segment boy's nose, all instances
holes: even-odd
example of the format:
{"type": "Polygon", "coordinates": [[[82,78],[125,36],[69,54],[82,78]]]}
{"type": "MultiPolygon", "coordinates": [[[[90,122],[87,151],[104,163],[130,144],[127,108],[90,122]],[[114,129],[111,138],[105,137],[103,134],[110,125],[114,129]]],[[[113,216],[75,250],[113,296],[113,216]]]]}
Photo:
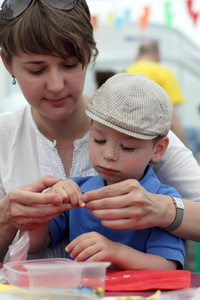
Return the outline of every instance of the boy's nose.
{"type": "Polygon", "coordinates": [[[118,158],[118,151],[116,150],[110,149],[106,149],[108,150],[104,150],[103,154],[103,158],[107,160],[111,160],[116,161],[118,158]]]}

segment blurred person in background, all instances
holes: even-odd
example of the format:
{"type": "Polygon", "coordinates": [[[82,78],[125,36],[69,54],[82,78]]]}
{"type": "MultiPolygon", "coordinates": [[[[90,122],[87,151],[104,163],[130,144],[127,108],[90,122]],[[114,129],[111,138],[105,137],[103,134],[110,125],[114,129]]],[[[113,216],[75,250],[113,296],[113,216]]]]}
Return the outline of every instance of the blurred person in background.
{"type": "Polygon", "coordinates": [[[127,73],[133,73],[146,75],[157,83],[163,88],[164,88],[172,102],[174,108],[172,124],[171,129],[187,147],[188,145],[184,130],[180,120],[178,114],[176,107],[180,104],[184,102],[184,97],[179,84],[175,76],[171,70],[161,64],[161,56],[159,47],[156,41],[144,41],[139,47],[137,56],[135,62],[129,66],[126,70],[127,73]]]}

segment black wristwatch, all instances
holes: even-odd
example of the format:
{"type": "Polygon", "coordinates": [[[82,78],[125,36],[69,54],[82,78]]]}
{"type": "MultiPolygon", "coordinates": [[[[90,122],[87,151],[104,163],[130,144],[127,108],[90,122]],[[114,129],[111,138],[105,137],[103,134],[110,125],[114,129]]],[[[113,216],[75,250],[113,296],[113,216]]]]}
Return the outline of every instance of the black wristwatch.
{"type": "Polygon", "coordinates": [[[172,197],[171,197],[175,206],[176,206],[176,216],[174,221],[171,225],[167,226],[169,227],[161,228],[167,231],[173,231],[177,229],[181,224],[183,219],[184,209],[184,205],[181,199],[180,198],[172,197]]]}

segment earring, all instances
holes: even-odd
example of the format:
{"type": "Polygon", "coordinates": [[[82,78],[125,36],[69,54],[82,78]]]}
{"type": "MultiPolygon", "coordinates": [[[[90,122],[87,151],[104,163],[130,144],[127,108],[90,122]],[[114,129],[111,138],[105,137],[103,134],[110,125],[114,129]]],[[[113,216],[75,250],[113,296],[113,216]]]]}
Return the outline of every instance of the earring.
{"type": "Polygon", "coordinates": [[[12,76],[13,80],[12,79],[12,84],[15,85],[16,84],[16,80],[14,76],[12,76]]]}

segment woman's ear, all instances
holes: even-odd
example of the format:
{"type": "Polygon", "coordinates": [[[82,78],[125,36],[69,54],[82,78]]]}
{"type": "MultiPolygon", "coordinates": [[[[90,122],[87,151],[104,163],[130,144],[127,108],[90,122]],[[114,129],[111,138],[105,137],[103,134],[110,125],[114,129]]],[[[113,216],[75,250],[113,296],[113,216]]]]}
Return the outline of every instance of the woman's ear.
{"type": "Polygon", "coordinates": [[[154,147],[154,151],[151,161],[153,162],[157,162],[164,154],[165,153],[169,143],[169,138],[167,136],[160,138],[156,143],[156,145],[154,147]]]}
{"type": "Polygon", "coordinates": [[[1,51],[0,50],[0,55],[3,63],[5,67],[10,74],[12,77],[13,75],[13,74],[9,65],[6,61],[2,55],[1,51]]]}

